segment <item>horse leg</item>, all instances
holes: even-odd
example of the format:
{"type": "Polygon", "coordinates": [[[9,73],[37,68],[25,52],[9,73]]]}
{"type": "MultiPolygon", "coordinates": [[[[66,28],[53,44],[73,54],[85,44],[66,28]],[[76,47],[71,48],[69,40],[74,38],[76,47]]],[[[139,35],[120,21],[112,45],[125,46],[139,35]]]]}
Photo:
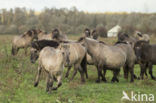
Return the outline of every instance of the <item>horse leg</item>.
{"type": "Polygon", "coordinates": [[[69,66],[66,73],[65,77],[68,78],[70,70],[71,70],[71,66],[69,66]]]}
{"type": "Polygon", "coordinates": [[[152,67],[153,67],[151,63],[149,63],[149,74],[150,74],[152,79],[155,80],[156,80],[156,79],[153,75],[152,67]]]}
{"type": "Polygon", "coordinates": [[[47,79],[47,83],[46,92],[49,92],[51,87],[53,86],[53,82],[51,78],[49,73],[48,72],[47,79]]]}
{"type": "Polygon", "coordinates": [[[81,66],[79,66],[79,69],[78,69],[81,76],[81,82],[84,83],[85,81],[84,74],[85,70],[84,72],[81,66]]]}
{"type": "Polygon", "coordinates": [[[38,66],[38,70],[36,78],[34,85],[34,87],[37,87],[39,82],[39,78],[41,73],[41,68],[42,70],[41,66],[38,66]]]}
{"type": "Polygon", "coordinates": [[[140,76],[143,81],[144,77],[145,66],[142,62],[140,65],[141,73],[140,71],[140,76]]]}
{"type": "Polygon", "coordinates": [[[148,62],[146,65],[145,72],[146,78],[148,78],[147,70],[148,68],[148,62]]]}
{"type": "Polygon", "coordinates": [[[118,73],[119,75],[119,70],[117,69],[118,70],[113,70],[113,75],[112,82],[116,82],[115,81],[119,82],[118,78],[117,77],[118,73]]]}
{"type": "Polygon", "coordinates": [[[26,57],[27,55],[27,47],[25,47],[24,50],[26,57]]]}
{"type": "Polygon", "coordinates": [[[127,65],[126,64],[123,66],[124,74],[124,78],[128,80],[128,74],[129,70],[127,65]]]}
{"type": "Polygon", "coordinates": [[[77,73],[78,67],[77,65],[74,65],[74,71],[71,79],[70,80],[72,81],[77,73]]]}
{"type": "Polygon", "coordinates": [[[102,67],[101,69],[102,66],[97,66],[98,76],[97,81],[96,79],[96,83],[100,83],[100,75],[103,79],[104,78],[102,74],[102,69],[101,71],[102,67]]]}
{"type": "Polygon", "coordinates": [[[47,82],[47,87],[46,91],[50,94],[53,89],[53,85],[54,77],[51,73],[48,73],[47,82]]]}
{"type": "Polygon", "coordinates": [[[116,70],[117,76],[118,76],[120,72],[120,68],[116,70]]]}
{"type": "Polygon", "coordinates": [[[58,77],[57,75],[57,86],[52,88],[52,90],[57,90],[62,84],[62,76],[61,73],[58,77]]]}
{"type": "Polygon", "coordinates": [[[88,73],[87,68],[86,66],[85,76],[86,74],[86,79],[88,79],[88,73]]]}
{"type": "Polygon", "coordinates": [[[103,73],[104,71],[102,80],[105,82],[107,82],[107,81],[105,77],[106,73],[106,69],[103,69],[103,73]]]}
{"type": "Polygon", "coordinates": [[[133,66],[128,68],[130,69],[131,78],[130,82],[134,82],[134,64],[133,66]]]}

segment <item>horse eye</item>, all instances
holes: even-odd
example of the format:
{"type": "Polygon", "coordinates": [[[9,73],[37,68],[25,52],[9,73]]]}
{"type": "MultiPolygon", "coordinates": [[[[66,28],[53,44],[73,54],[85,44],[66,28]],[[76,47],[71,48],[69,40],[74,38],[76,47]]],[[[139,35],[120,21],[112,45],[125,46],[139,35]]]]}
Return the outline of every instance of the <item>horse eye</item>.
{"type": "Polygon", "coordinates": [[[64,52],[61,53],[64,55],[64,52]]]}

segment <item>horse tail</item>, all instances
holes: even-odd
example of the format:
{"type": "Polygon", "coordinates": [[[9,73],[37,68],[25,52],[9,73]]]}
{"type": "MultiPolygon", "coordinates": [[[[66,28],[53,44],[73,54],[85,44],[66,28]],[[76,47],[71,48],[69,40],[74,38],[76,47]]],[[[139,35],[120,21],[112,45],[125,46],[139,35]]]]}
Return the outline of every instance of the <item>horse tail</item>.
{"type": "Polygon", "coordinates": [[[83,70],[86,75],[87,80],[88,78],[87,65],[87,57],[86,53],[83,59],[82,58],[81,66],[83,70]]]}

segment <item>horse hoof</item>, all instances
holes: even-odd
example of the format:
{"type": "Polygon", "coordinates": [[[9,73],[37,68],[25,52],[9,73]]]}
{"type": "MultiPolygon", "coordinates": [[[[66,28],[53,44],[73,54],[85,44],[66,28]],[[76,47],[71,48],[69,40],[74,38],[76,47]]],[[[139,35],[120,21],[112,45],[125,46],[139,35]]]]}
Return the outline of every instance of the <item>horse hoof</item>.
{"type": "Polygon", "coordinates": [[[137,80],[140,80],[142,78],[138,77],[137,80]]]}
{"type": "Polygon", "coordinates": [[[102,79],[102,81],[106,83],[108,81],[106,79],[102,79]]]}
{"type": "Polygon", "coordinates": [[[34,87],[37,87],[38,86],[38,82],[35,82],[34,85],[34,87]]]}
{"type": "Polygon", "coordinates": [[[65,78],[68,78],[68,75],[66,75],[65,78]]]}
{"type": "Polygon", "coordinates": [[[100,80],[96,80],[96,83],[100,83],[100,80]]]}
{"type": "Polygon", "coordinates": [[[134,77],[134,79],[137,79],[138,78],[135,74],[134,77]]]}
{"type": "Polygon", "coordinates": [[[57,87],[53,87],[52,90],[57,90],[57,87]]]}
{"type": "Polygon", "coordinates": [[[85,82],[86,81],[81,81],[81,84],[84,84],[85,82]]]}
{"type": "Polygon", "coordinates": [[[152,79],[156,81],[156,78],[154,78],[152,79]]]}
{"type": "Polygon", "coordinates": [[[59,87],[63,84],[61,83],[59,83],[58,86],[59,87]]]}
{"type": "Polygon", "coordinates": [[[120,82],[118,81],[120,80],[116,79],[117,82],[120,82]]]}
{"type": "Polygon", "coordinates": [[[154,77],[151,78],[154,80],[156,80],[156,78],[154,77]]]}
{"type": "Polygon", "coordinates": [[[85,80],[81,80],[81,83],[85,83],[85,80]]]}
{"type": "Polygon", "coordinates": [[[102,81],[105,83],[107,83],[107,79],[106,81],[102,81]]]}

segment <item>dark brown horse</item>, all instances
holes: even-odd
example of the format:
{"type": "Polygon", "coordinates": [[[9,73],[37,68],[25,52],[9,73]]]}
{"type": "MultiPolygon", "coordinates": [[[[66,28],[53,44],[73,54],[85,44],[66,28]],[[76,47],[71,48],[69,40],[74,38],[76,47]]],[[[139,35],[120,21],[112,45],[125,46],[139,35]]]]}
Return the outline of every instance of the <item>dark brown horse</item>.
{"type": "Polygon", "coordinates": [[[152,70],[152,65],[156,64],[156,44],[150,44],[148,43],[150,42],[146,41],[141,40],[141,41],[136,42],[134,47],[135,53],[137,57],[137,61],[139,62],[141,68],[141,72],[140,75],[142,80],[144,77],[145,72],[148,66],[149,68],[149,74],[150,74],[152,79],[156,79],[153,75],[152,70]]]}
{"type": "MultiPolygon", "coordinates": [[[[134,48],[134,46],[136,42],[139,41],[141,39],[142,40],[142,39],[146,41],[149,42],[149,39],[148,38],[140,38],[144,36],[140,32],[137,33],[137,32],[134,34],[134,36],[131,35],[131,36],[128,34],[124,32],[119,32],[119,34],[118,34],[118,40],[119,42],[129,42],[131,44],[132,48],[134,48]]],[[[139,62],[136,60],[135,64],[139,64],[139,62]]],[[[134,78],[137,78],[137,76],[134,74],[134,78]]],[[[145,71],[145,74],[147,76],[147,72],[145,71]]],[[[140,67],[140,68],[142,68],[140,67]]],[[[145,37],[146,37],[146,36],[145,37]]],[[[141,65],[140,65],[141,66],[141,65]]],[[[139,78],[138,79],[139,79],[139,78]]]]}

